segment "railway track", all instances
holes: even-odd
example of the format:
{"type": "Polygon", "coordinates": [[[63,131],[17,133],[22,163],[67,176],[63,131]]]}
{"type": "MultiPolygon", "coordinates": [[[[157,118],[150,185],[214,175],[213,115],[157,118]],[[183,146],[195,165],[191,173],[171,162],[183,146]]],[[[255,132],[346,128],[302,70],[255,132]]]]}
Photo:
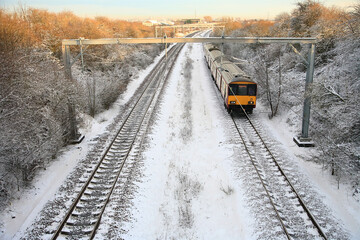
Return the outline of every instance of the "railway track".
{"type": "Polygon", "coordinates": [[[145,80],[148,84],[137,101],[119,129],[116,135],[97,164],[84,182],[83,186],[73,203],[53,235],[52,239],[64,238],[75,239],[93,239],[100,224],[102,216],[116,186],[117,182],[123,171],[124,166],[130,157],[134,146],[143,132],[141,129],[151,114],[158,97],[165,80],[170,72],[173,65],[184,44],[177,44],[168,51],[166,57],[164,56],[146,78],[145,80]]]}
{"type": "Polygon", "coordinates": [[[280,165],[280,162],[274,155],[247,114],[245,112],[241,114],[231,114],[232,120],[247,154],[265,192],[268,204],[270,204],[276,218],[281,227],[286,239],[328,239],[320,225],[307,207],[299,193],[298,193],[280,165]]]}

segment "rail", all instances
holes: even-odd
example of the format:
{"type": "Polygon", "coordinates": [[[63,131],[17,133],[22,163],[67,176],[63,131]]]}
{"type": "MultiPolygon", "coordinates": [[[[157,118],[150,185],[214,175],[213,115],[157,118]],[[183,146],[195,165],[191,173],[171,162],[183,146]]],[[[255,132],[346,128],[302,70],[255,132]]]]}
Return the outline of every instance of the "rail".
{"type": "MultiPolygon", "coordinates": [[[[130,153],[136,138],[138,135],[144,120],[148,113],[150,107],[154,101],[155,96],[159,89],[159,85],[162,79],[161,74],[169,74],[171,67],[167,69],[167,60],[164,56],[158,64],[147,77],[149,82],[139,97],[110,144],[90,175],[63,219],[53,235],[52,239],[57,239],[62,234],[70,235],[75,238],[87,236],[92,240],[95,236],[96,231],[100,224],[101,218],[108,202],[115,187],[124,165],[130,153]],[[95,192],[101,191],[101,196],[94,195],[86,201],[93,202],[86,207],[86,214],[82,214],[76,213],[75,208],[83,209],[81,201],[85,198],[84,195],[89,195],[85,192],[95,192]],[[107,174],[103,180],[96,179],[96,175],[98,176],[105,173],[107,174]],[[97,186],[96,191],[89,187],[89,185],[100,182],[97,186]],[[84,215],[84,219],[73,221],[70,218],[78,217],[84,215]],[[66,225],[72,229],[64,229],[66,225]],[[139,115],[135,109],[139,110],[139,115]],[[98,189],[99,186],[102,190],[98,189]]],[[[175,46],[170,50],[171,58],[175,60],[182,47],[183,46],[175,46]]]]}
{"type": "MultiPolygon", "coordinates": [[[[288,178],[275,157],[267,145],[257,129],[246,112],[242,105],[240,105],[242,112],[256,134],[269,155],[279,171],[289,186],[290,186],[291,190],[295,195],[300,204],[313,224],[316,228],[320,236],[326,240],[328,239],[326,235],[317,221],[310,211],[293,185],[288,178]]],[[[247,145],[233,116],[231,115],[232,120],[238,132],[246,150],[250,158],[252,164],[255,169],[264,189],[265,189],[266,193],[275,212],[288,239],[291,239],[290,234],[289,234],[283,221],[279,214],[279,212],[265,183],[263,178],[262,178],[258,168],[256,165],[254,158],[250,153],[249,149],[247,145]]],[[[238,103],[240,101],[237,99],[238,103]]]]}

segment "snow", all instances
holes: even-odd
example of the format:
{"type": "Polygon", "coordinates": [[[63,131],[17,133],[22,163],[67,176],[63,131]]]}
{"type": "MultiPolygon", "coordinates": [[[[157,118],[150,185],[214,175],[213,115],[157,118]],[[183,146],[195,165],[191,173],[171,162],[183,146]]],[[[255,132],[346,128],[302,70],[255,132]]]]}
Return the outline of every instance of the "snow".
{"type": "Polygon", "coordinates": [[[246,209],[242,191],[239,184],[232,174],[232,162],[229,160],[234,153],[225,143],[227,139],[221,111],[216,100],[212,81],[209,81],[209,72],[203,60],[202,47],[199,43],[185,46],[171,75],[159,113],[159,118],[152,134],[148,149],[143,155],[145,164],[144,179],[139,190],[140,196],[134,200],[134,221],[127,226],[129,232],[122,237],[126,239],[193,239],[197,238],[210,239],[250,239],[252,234],[251,219],[246,209]],[[184,63],[192,59],[191,79],[187,79],[187,65],[184,63]]]}
{"type": "MultiPolygon", "coordinates": [[[[202,45],[198,44],[187,45],[183,48],[166,86],[152,131],[147,137],[147,147],[142,154],[143,168],[143,176],[133,200],[132,212],[132,221],[124,223],[121,237],[129,239],[255,239],[255,220],[248,207],[243,186],[247,183],[238,178],[237,173],[242,169],[235,169],[234,158],[241,158],[234,149],[234,143],[228,133],[226,115],[219,100],[203,57],[202,45]]],[[[88,124],[81,131],[86,137],[82,143],[66,147],[55,161],[51,163],[36,179],[33,188],[21,193],[8,209],[4,210],[0,217],[3,224],[0,235],[0,239],[18,239],[22,237],[29,226],[33,224],[45,204],[52,199],[62,184],[80,160],[84,158],[96,140],[114,120],[119,113],[121,106],[125,105],[154,65],[160,57],[128,85],[127,90],[109,110],[93,118],[84,116],[88,124]]],[[[286,118],[281,115],[269,120],[265,108],[258,104],[254,114],[264,127],[267,134],[280,143],[279,145],[309,181],[333,214],[351,235],[352,239],[360,239],[360,204],[349,195],[348,185],[341,184],[339,190],[333,178],[322,171],[321,166],[308,161],[317,150],[316,148],[298,148],[292,139],[297,129],[288,127],[286,118]]]]}

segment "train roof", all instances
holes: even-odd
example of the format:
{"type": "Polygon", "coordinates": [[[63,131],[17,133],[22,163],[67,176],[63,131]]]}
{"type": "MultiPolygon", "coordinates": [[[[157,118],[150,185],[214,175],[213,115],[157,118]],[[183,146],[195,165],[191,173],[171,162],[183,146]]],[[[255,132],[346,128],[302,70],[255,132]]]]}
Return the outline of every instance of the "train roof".
{"type": "Polygon", "coordinates": [[[206,44],[204,44],[204,49],[205,47],[208,51],[219,50],[215,45],[208,43],[206,44]]]}
{"type": "Polygon", "coordinates": [[[249,76],[244,73],[240,68],[233,63],[229,61],[225,61],[221,63],[220,68],[223,76],[227,81],[228,83],[232,82],[243,81],[252,82],[249,76]]]}
{"type": "Polygon", "coordinates": [[[217,47],[212,44],[205,44],[204,47],[209,53],[210,56],[213,60],[217,67],[221,72],[227,83],[242,81],[249,82],[253,82],[249,76],[236,65],[229,60],[228,57],[223,54],[217,47]]]}

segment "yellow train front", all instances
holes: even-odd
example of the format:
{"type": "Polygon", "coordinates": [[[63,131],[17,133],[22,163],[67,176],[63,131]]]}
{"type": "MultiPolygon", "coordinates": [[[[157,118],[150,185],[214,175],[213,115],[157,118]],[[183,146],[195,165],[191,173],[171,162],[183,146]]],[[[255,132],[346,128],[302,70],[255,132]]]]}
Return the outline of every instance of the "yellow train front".
{"type": "Polygon", "coordinates": [[[238,110],[242,111],[242,109],[251,114],[256,105],[257,84],[251,80],[251,78],[243,72],[240,68],[230,61],[228,59],[218,48],[211,44],[205,44],[204,47],[205,58],[215,83],[218,88],[219,89],[224,100],[224,104],[226,108],[229,112],[233,110],[238,110]]]}

